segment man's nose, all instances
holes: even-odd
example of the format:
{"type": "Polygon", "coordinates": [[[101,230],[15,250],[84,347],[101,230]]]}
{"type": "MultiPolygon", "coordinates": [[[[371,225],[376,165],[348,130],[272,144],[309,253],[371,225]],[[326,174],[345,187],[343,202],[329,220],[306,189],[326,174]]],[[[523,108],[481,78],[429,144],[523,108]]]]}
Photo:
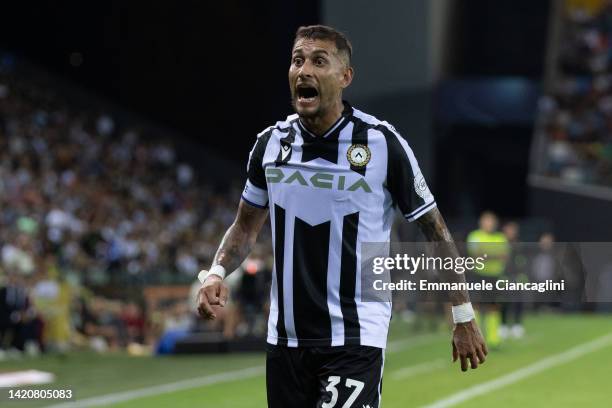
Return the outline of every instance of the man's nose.
{"type": "Polygon", "coordinates": [[[300,77],[310,77],[312,74],[312,65],[309,61],[305,61],[300,68],[298,75],[300,77]]]}

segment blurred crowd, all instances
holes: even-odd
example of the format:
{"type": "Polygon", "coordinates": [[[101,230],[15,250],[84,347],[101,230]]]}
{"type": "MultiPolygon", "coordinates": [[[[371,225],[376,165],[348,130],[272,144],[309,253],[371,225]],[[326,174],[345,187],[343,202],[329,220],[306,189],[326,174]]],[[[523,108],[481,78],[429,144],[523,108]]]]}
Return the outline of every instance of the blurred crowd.
{"type": "Polygon", "coordinates": [[[544,149],[544,166],[540,171],[545,175],[558,177],[568,182],[612,186],[612,2],[598,0],[574,0],[567,2],[559,42],[559,53],[549,95],[542,98],[540,104],[540,131],[546,141],[544,149]]]}
{"type": "MultiPolygon", "coordinates": [[[[31,348],[43,350],[47,343],[62,350],[78,333],[95,340],[96,349],[114,348],[134,342],[145,342],[145,318],[142,299],[129,299],[113,296],[113,292],[124,293],[122,289],[150,284],[192,283],[200,268],[209,265],[222,235],[233,220],[241,186],[219,191],[197,176],[197,169],[179,160],[171,137],[158,135],[139,123],[124,123],[116,119],[113,111],[77,102],[65,96],[64,89],[46,79],[24,76],[10,56],[2,56],[0,63],[0,287],[3,291],[0,300],[0,350],[31,348]],[[100,287],[108,288],[106,298],[87,290],[100,287]]],[[[171,321],[176,309],[169,307],[161,321],[171,321]]]]}

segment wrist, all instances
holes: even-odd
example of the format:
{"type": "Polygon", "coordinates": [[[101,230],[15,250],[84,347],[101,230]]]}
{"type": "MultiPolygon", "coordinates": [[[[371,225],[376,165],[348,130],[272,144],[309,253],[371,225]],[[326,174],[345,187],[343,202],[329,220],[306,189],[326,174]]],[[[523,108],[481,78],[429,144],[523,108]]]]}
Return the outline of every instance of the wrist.
{"type": "Polygon", "coordinates": [[[468,323],[472,321],[475,317],[475,314],[471,302],[467,302],[460,305],[452,306],[453,323],[457,324],[468,323]]]}
{"type": "Polygon", "coordinates": [[[203,270],[198,274],[198,278],[202,284],[203,283],[210,278],[222,280],[226,277],[226,269],[222,266],[218,264],[211,267],[210,271],[203,270]]]}
{"type": "Polygon", "coordinates": [[[201,282],[203,283],[211,281],[221,281],[223,280],[220,276],[215,274],[211,274],[204,277],[204,280],[201,282]]]}

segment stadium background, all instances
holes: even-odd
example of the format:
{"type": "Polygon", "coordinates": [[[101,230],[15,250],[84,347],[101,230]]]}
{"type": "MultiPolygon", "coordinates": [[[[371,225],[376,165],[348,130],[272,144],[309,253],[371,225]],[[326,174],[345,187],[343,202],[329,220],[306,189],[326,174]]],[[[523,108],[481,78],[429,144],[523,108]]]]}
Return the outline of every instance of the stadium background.
{"type": "MultiPolygon", "coordinates": [[[[11,2],[2,4],[0,31],[0,242],[3,295],[14,289],[22,303],[17,324],[3,314],[0,375],[31,369],[53,374],[53,383],[33,387],[74,389],[75,405],[265,407],[265,394],[260,337],[265,315],[270,258],[269,233],[264,231],[257,249],[233,283],[234,305],[220,325],[197,323],[187,299],[196,272],[209,264],[221,234],[232,221],[244,177],[245,161],[257,132],[291,112],[286,74],[293,35],[299,24],[325,23],[345,31],[353,43],[356,78],[346,97],[356,106],[391,122],[409,141],[456,239],[463,241],[484,209],[496,212],[502,220],[519,222],[522,240],[537,242],[544,233],[552,233],[557,241],[609,241],[612,189],[610,38],[612,14],[607,2],[595,0],[550,1],[464,0],[269,2],[230,1],[217,3],[193,2],[11,2]],[[172,352],[207,352],[203,354],[165,355],[172,352]]],[[[443,312],[418,313],[398,305],[387,356],[384,407],[419,406],[439,402],[438,406],[576,406],[609,406],[610,320],[599,305],[574,303],[527,310],[524,337],[503,342],[483,368],[463,376],[449,362],[449,333],[443,312]]],[[[419,240],[418,230],[405,223],[397,226],[397,239],[419,240]]],[[[39,401],[19,405],[49,405],[39,401]]]]}

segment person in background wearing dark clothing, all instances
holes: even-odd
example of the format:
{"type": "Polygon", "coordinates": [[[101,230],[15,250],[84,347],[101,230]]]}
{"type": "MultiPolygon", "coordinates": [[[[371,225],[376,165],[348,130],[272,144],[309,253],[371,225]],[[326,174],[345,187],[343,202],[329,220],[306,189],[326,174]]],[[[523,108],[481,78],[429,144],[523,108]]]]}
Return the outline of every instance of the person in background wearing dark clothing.
{"type": "Polygon", "coordinates": [[[41,334],[42,330],[42,322],[35,314],[30,301],[25,285],[23,277],[16,273],[8,273],[5,278],[5,282],[0,285],[0,352],[11,350],[25,351],[31,345],[35,346],[37,351],[43,349],[42,338],[41,334]]]}
{"type": "MultiPolygon", "coordinates": [[[[549,280],[558,281],[562,275],[563,264],[569,265],[569,260],[564,260],[562,264],[558,258],[558,252],[555,248],[555,238],[553,234],[546,232],[541,235],[538,242],[538,250],[531,263],[530,270],[530,279],[535,282],[541,283],[549,280]]],[[[542,307],[555,309],[560,306],[559,302],[549,301],[545,301],[542,296],[538,302],[534,302],[533,307],[535,311],[540,311],[542,307]]],[[[575,266],[581,265],[579,257],[571,256],[571,261],[579,261],[575,266]]],[[[578,269],[570,268],[573,272],[578,269]]],[[[549,295],[548,293],[543,295],[549,295]]]]}
{"type": "MultiPolygon", "coordinates": [[[[514,282],[526,282],[528,279],[528,259],[519,241],[520,233],[520,226],[515,222],[508,222],[502,228],[503,235],[505,235],[509,245],[509,253],[504,274],[509,281],[514,282]]],[[[525,330],[522,323],[523,319],[524,299],[520,298],[513,302],[505,302],[501,304],[502,324],[500,328],[500,337],[503,339],[511,337],[516,338],[521,338],[525,335],[525,330]]]]}
{"type": "Polygon", "coordinates": [[[144,343],[145,323],[145,318],[141,308],[136,302],[127,302],[122,308],[120,318],[125,328],[127,339],[126,337],[126,342],[128,345],[132,343],[144,343]]]}

